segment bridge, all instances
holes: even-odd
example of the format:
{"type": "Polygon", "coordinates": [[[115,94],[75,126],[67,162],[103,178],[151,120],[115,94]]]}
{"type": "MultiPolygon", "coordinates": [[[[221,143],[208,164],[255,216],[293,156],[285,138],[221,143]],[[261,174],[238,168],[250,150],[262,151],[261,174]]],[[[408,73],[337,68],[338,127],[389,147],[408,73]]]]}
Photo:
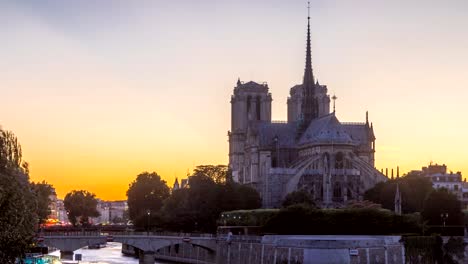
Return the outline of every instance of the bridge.
{"type": "Polygon", "coordinates": [[[216,238],[210,234],[190,234],[139,232],[125,232],[107,233],[82,231],[76,232],[49,232],[41,233],[40,235],[45,245],[59,249],[61,252],[61,258],[73,260],[73,251],[87,246],[106,243],[111,237],[112,241],[132,246],[140,250],[140,263],[145,264],[149,263],[154,264],[155,260],[155,253],[160,249],[166,247],[184,243],[207,250],[211,254],[215,255],[217,243],[216,238]]]}

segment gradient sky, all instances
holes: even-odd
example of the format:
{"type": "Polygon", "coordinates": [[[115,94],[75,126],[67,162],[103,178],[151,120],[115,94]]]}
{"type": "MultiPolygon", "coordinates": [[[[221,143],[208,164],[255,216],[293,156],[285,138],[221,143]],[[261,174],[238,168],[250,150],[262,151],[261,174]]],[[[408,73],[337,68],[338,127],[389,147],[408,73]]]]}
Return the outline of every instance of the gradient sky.
{"type": "MultiPolygon", "coordinates": [[[[141,171],[157,171],[171,186],[175,177],[182,177],[197,164],[226,164],[228,160],[227,132],[230,125],[230,97],[238,77],[245,81],[267,82],[273,95],[273,120],[286,120],[286,100],[290,87],[301,82],[305,63],[306,1],[271,0],[267,1],[200,1],[88,0],[75,1],[49,0],[11,0],[0,2],[0,124],[17,135],[23,146],[24,158],[30,163],[32,181],[45,180],[55,186],[60,198],[73,189],[87,189],[104,199],[125,199],[128,185],[141,171]]],[[[366,109],[374,126],[377,139],[376,167],[380,168],[400,166],[402,173],[426,165],[431,161],[447,164],[451,170],[468,174],[468,123],[467,119],[468,79],[468,3],[464,1],[433,1],[317,0],[311,2],[312,57],[315,76],[337,96],[337,116],[342,121],[364,121],[366,109]]]]}

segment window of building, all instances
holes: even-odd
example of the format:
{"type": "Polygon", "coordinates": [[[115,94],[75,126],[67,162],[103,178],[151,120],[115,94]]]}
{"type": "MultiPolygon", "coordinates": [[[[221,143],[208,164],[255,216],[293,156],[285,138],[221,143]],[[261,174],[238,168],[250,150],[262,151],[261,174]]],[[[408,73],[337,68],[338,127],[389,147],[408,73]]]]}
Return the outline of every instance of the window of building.
{"type": "Polygon", "coordinates": [[[337,198],[340,197],[341,197],[341,189],[340,185],[336,183],[334,186],[333,196],[337,198]]]}
{"type": "Polygon", "coordinates": [[[257,96],[256,109],[256,114],[257,120],[261,120],[261,100],[260,96],[257,96]]]}
{"type": "Polygon", "coordinates": [[[343,155],[344,156],[342,152],[338,152],[335,157],[335,168],[338,169],[343,169],[344,167],[344,159],[343,155]]]}

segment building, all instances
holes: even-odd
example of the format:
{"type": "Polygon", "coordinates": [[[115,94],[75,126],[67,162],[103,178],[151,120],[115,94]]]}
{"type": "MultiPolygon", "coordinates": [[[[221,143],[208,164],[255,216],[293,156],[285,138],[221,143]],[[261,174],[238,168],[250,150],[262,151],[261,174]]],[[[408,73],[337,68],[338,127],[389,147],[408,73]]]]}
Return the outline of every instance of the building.
{"type": "Polygon", "coordinates": [[[70,224],[70,221],[69,221],[67,212],[64,205],[64,201],[60,199],[58,199],[56,203],[57,211],[57,218],[61,223],[65,225],[66,224],[70,224]]]}
{"type": "Polygon", "coordinates": [[[92,224],[122,224],[126,223],[126,219],[125,212],[128,208],[127,201],[106,201],[98,200],[97,206],[97,210],[100,214],[100,216],[92,219],[92,224]]]}
{"type": "Polygon", "coordinates": [[[444,188],[455,194],[462,203],[463,209],[468,209],[468,186],[467,182],[463,178],[461,172],[448,172],[446,164],[439,165],[430,163],[428,167],[422,167],[421,171],[414,170],[409,173],[419,175],[426,177],[431,180],[433,187],[437,189],[444,188]]]}
{"type": "Polygon", "coordinates": [[[50,213],[48,216],[48,219],[58,220],[59,218],[59,214],[57,204],[58,199],[56,193],[55,188],[51,187],[51,193],[49,196],[49,206],[48,206],[50,213]]]}
{"type": "Polygon", "coordinates": [[[316,80],[312,69],[310,29],[308,20],[305,70],[302,83],[290,88],[290,95],[287,101],[287,121],[271,121],[271,107],[272,97],[267,83],[245,82],[237,81],[231,100],[231,129],[228,133],[229,143],[229,167],[232,171],[234,180],[240,183],[251,185],[261,194],[264,207],[278,207],[287,194],[298,189],[303,189],[311,193],[319,206],[326,207],[341,207],[349,200],[361,200],[364,192],[379,182],[388,179],[374,167],[375,139],[372,123],[369,123],[367,112],[365,122],[344,123],[339,121],[335,113],[335,106],[330,112],[330,99],[336,100],[335,96],[330,98],[327,87],[316,80]]]}

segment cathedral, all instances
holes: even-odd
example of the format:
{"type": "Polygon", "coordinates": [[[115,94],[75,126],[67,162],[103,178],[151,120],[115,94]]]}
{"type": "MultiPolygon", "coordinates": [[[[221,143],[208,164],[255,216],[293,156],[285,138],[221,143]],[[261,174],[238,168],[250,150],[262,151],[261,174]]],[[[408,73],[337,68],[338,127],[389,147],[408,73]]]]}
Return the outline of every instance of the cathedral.
{"type": "Polygon", "coordinates": [[[297,190],[304,190],[310,193],[317,205],[323,208],[341,208],[350,200],[361,200],[365,191],[380,182],[388,179],[374,167],[375,139],[372,123],[369,123],[367,112],[365,122],[340,122],[335,114],[335,110],[330,111],[330,97],[326,87],[315,80],[312,67],[310,37],[310,17],[308,17],[305,72],[302,83],[291,88],[287,103],[287,121],[271,121],[271,107],[272,97],[267,83],[245,82],[237,81],[231,100],[231,129],[228,133],[229,141],[229,167],[236,182],[249,185],[256,189],[261,194],[263,207],[268,208],[279,207],[287,194],[297,190]]]}

